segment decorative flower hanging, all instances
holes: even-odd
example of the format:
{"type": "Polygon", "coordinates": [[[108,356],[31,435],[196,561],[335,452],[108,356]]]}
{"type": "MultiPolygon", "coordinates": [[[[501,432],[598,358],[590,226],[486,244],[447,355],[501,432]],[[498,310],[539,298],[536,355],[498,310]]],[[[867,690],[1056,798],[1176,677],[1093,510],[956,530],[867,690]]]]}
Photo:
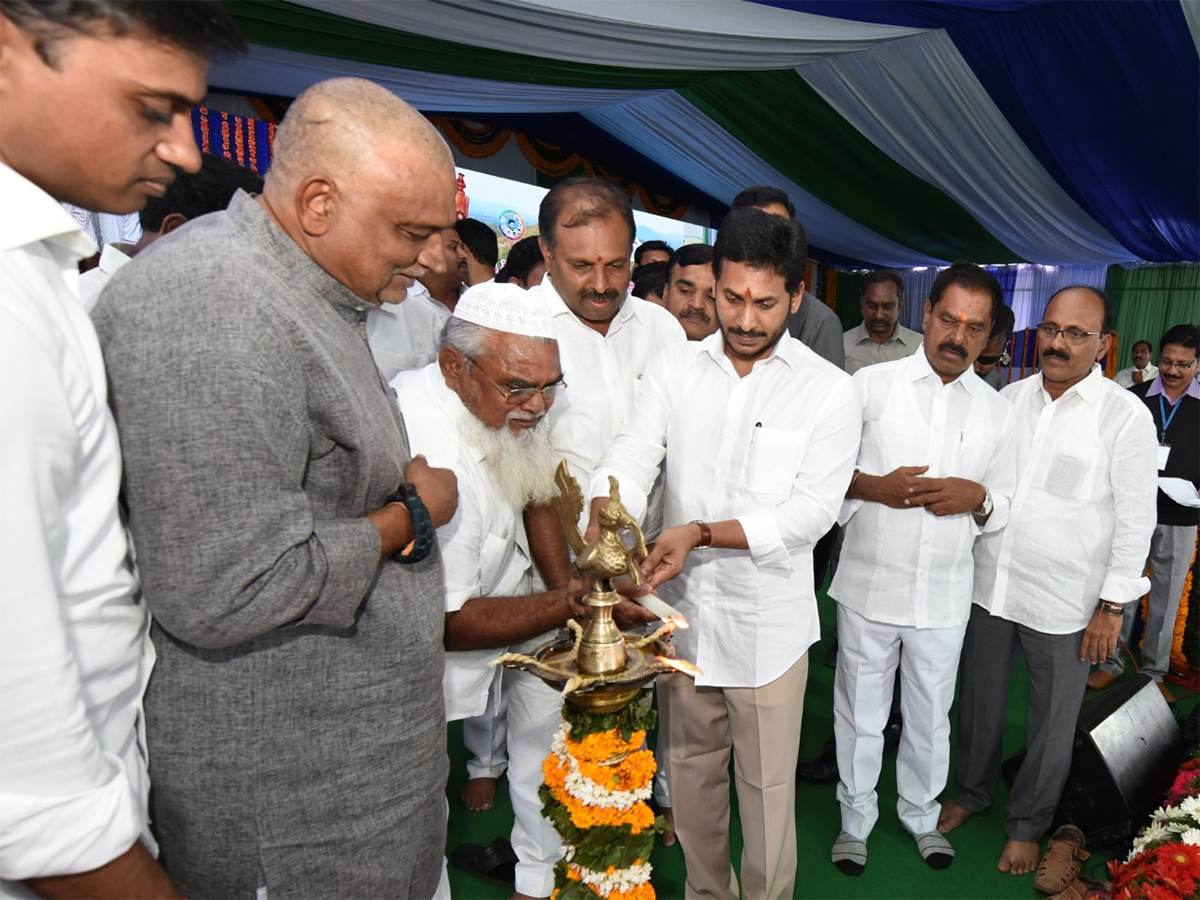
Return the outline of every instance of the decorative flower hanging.
{"type": "Polygon", "coordinates": [[[543,764],[545,783],[539,792],[544,804],[543,815],[553,823],[564,842],[565,855],[555,868],[556,881],[552,900],[653,900],[655,894],[650,879],[652,868],[649,859],[656,834],[666,829],[662,818],[656,818],[648,805],[656,766],[652,753],[644,748],[645,731],[654,725],[655,713],[650,707],[650,690],[645,688],[631,704],[616,714],[593,715],[567,702],[549,754],[543,764]]]}

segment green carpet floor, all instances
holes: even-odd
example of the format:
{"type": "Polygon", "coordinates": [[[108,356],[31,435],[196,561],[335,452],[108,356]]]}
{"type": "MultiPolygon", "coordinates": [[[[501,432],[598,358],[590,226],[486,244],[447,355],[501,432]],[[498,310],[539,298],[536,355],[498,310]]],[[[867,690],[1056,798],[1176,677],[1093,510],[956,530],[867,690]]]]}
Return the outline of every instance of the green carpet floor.
{"type": "MultiPolygon", "coordinates": [[[[999,872],[995,867],[1005,840],[1003,826],[1007,787],[1002,785],[999,800],[990,810],[972,817],[950,836],[958,854],[951,868],[937,872],[924,865],[910,836],[901,827],[895,815],[895,755],[887,755],[878,789],[881,815],[869,844],[869,864],[861,877],[846,877],[829,862],[829,849],[840,828],[834,785],[798,785],[796,807],[799,862],[795,898],[895,898],[1037,898],[1032,875],[1014,876],[999,872]]],[[[466,778],[460,723],[452,723],[447,731],[451,770],[447,793],[450,805],[448,847],[470,841],[486,844],[499,835],[508,835],[512,820],[505,778],[500,780],[494,809],[484,813],[468,812],[457,798],[466,778]]],[[[816,756],[832,731],[832,697],[834,670],[820,664],[828,638],[812,649],[800,758],[816,756]]],[[[685,871],[682,853],[677,845],[669,848],[658,845],[652,857],[654,886],[660,899],[683,897],[685,871]]],[[[1023,664],[1019,663],[1012,680],[1005,730],[1004,758],[1024,748],[1026,688],[1023,664]]],[[[503,900],[512,892],[453,867],[449,869],[453,897],[503,900]]],[[[823,635],[833,633],[833,604],[822,595],[819,604],[823,635]]],[[[1095,855],[1085,864],[1084,873],[1102,877],[1107,857],[1095,855]]],[[[740,833],[736,819],[735,800],[732,842],[734,860],[740,857],[740,833]]],[[[1190,693],[1175,705],[1182,710],[1191,710],[1198,698],[1190,693]]]]}

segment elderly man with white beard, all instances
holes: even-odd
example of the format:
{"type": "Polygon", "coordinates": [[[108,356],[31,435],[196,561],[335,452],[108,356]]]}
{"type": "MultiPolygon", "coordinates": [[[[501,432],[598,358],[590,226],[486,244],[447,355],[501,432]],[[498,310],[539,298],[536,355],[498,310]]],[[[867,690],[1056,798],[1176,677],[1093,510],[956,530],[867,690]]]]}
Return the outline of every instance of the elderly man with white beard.
{"type": "MultiPolygon", "coordinates": [[[[578,577],[565,588],[531,594],[531,558],[522,512],[529,502],[546,502],[553,495],[555,459],[544,417],[564,385],[553,321],[537,299],[515,285],[483,282],[464,293],[443,329],[439,359],[424,369],[400,373],[392,383],[401,398],[411,446],[434,464],[452,469],[458,478],[459,504],[455,517],[436,531],[442,555],[446,594],[445,646],[448,651],[443,685],[448,721],[476,716],[485,711],[496,670],[487,666],[505,647],[528,651],[549,637],[546,632],[587,615],[581,600],[587,585],[578,577]]],[[[518,896],[549,897],[562,841],[542,815],[537,792],[542,780],[541,764],[549,749],[560,715],[561,697],[528,672],[506,671],[503,684],[508,696],[508,744],[510,793],[515,819],[511,841],[516,854],[515,885],[518,896]]],[[[650,620],[650,615],[626,602],[622,611],[628,619],[650,620]]]]}

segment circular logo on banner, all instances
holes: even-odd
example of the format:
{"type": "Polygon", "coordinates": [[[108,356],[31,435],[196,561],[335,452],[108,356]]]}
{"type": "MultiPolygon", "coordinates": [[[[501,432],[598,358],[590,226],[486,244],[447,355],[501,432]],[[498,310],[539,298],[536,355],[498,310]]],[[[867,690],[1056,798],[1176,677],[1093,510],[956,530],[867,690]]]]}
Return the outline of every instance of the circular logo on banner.
{"type": "Polygon", "coordinates": [[[518,241],[524,236],[526,228],[525,222],[521,215],[514,210],[507,210],[498,217],[498,228],[505,237],[514,242],[518,241]]]}

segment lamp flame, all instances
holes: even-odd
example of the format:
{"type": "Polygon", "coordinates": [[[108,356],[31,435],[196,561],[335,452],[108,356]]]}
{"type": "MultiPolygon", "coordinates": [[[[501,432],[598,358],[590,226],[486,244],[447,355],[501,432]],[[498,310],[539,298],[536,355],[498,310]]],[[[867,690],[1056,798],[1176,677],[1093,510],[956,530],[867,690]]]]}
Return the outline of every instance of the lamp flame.
{"type": "Polygon", "coordinates": [[[695,665],[685,660],[670,658],[656,654],[654,658],[665,665],[682,673],[694,677],[702,673],[701,669],[695,665]]]}

